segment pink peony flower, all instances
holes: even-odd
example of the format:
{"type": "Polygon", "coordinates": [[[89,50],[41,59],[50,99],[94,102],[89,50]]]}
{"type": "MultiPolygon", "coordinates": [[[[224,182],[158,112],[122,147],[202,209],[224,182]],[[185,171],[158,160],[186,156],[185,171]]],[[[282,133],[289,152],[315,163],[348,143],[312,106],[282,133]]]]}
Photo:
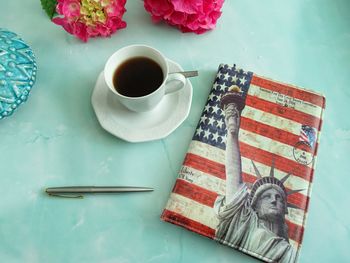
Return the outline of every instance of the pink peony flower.
{"type": "Polygon", "coordinates": [[[144,7],[151,15],[153,21],[156,22],[164,21],[169,24],[177,27],[183,32],[194,32],[198,34],[201,34],[209,30],[214,29],[217,21],[221,14],[221,9],[225,0],[144,0],[144,7]]]}
{"type": "Polygon", "coordinates": [[[59,14],[51,20],[56,24],[61,26],[69,33],[76,36],[86,43],[90,37],[98,37],[96,36],[108,37],[119,29],[125,28],[127,23],[121,19],[126,10],[125,8],[126,0],[57,0],[56,12],[59,14]]]}

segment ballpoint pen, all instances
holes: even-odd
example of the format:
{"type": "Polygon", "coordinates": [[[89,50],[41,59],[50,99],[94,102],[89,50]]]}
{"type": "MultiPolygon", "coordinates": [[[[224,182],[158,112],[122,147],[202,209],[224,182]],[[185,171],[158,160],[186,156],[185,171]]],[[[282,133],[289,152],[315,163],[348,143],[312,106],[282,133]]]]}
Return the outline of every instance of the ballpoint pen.
{"type": "Polygon", "coordinates": [[[144,192],[153,191],[153,188],[145,187],[118,186],[66,186],[64,187],[52,187],[46,188],[45,192],[49,195],[52,196],[62,197],[75,198],[81,198],[84,196],[81,194],[109,193],[114,193],[137,192],[144,192]]]}

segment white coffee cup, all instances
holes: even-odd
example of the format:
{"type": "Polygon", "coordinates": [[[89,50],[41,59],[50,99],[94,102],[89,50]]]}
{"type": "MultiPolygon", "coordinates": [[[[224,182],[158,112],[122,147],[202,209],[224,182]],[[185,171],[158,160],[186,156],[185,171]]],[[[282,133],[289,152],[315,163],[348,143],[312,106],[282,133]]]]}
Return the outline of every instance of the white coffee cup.
{"type": "Polygon", "coordinates": [[[152,110],[153,108],[157,106],[165,95],[179,90],[185,86],[186,82],[186,78],[180,73],[169,73],[169,66],[165,57],[161,52],[151,47],[144,45],[131,45],[120,49],[113,54],[107,61],[104,68],[104,75],[105,81],[111,92],[118,100],[122,104],[129,109],[136,112],[143,112],[152,110]],[[114,74],[118,67],[128,60],[137,57],[145,57],[151,59],[159,65],[163,73],[163,81],[157,89],[146,95],[138,97],[131,97],[123,95],[118,92],[118,88],[114,86],[113,81],[114,74]]]}

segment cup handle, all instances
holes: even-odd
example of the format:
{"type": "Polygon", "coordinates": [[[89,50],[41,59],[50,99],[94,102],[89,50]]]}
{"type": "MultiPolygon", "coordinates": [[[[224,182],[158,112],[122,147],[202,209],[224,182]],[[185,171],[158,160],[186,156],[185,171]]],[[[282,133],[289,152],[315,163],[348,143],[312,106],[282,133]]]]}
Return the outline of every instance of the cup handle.
{"type": "Polygon", "coordinates": [[[181,89],[185,86],[186,82],[186,79],[182,74],[178,73],[170,73],[165,84],[165,94],[168,94],[177,91],[181,89]]]}

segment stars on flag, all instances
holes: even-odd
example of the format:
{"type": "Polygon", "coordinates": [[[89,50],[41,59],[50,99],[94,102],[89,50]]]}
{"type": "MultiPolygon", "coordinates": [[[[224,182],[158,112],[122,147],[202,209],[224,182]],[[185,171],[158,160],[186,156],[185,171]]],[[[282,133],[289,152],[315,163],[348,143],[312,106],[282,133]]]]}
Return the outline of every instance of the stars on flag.
{"type": "Polygon", "coordinates": [[[201,118],[200,123],[205,123],[206,119],[207,119],[206,115],[202,115],[201,118]]]}
{"type": "Polygon", "coordinates": [[[219,105],[214,105],[216,106],[212,107],[212,112],[217,114],[219,113],[217,112],[222,110],[217,106],[219,105]]]}
{"type": "Polygon", "coordinates": [[[209,140],[209,135],[211,135],[209,130],[204,130],[204,134],[203,138],[205,138],[209,140]]]}
{"type": "Polygon", "coordinates": [[[214,101],[216,100],[216,97],[212,92],[209,96],[209,100],[214,101]]]}
{"type": "Polygon", "coordinates": [[[243,77],[243,78],[238,79],[240,80],[240,84],[243,85],[245,84],[247,80],[246,80],[244,76],[243,77]]]}
{"type": "Polygon", "coordinates": [[[213,89],[217,90],[221,89],[221,85],[217,83],[214,83],[213,88],[213,89]]]}
{"type": "Polygon", "coordinates": [[[222,149],[225,149],[226,145],[226,129],[224,113],[220,107],[220,101],[221,97],[231,85],[238,85],[243,92],[244,96],[248,91],[252,74],[251,72],[245,72],[242,70],[237,70],[235,66],[232,67],[221,63],[218,72],[210,94],[209,94],[207,103],[204,108],[204,110],[194,135],[193,139],[204,142],[222,149]]]}
{"type": "Polygon", "coordinates": [[[221,87],[220,90],[221,91],[223,92],[227,90],[225,89],[228,88],[224,85],[219,86],[221,87]]]}
{"type": "Polygon", "coordinates": [[[212,139],[213,141],[218,142],[219,136],[221,138],[218,133],[219,132],[216,132],[212,134],[213,138],[212,139]]]}
{"type": "Polygon", "coordinates": [[[220,120],[217,120],[217,127],[218,129],[222,129],[224,124],[224,123],[222,119],[218,119],[220,120]]]}
{"type": "Polygon", "coordinates": [[[228,80],[229,76],[229,75],[230,74],[226,73],[222,76],[225,76],[223,78],[224,80],[228,80]]]}
{"type": "Polygon", "coordinates": [[[208,113],[210,112],[211,107],[208,103],[205,107],[204,111],[208,113]]]}
{"type": "Polygon", "coordinates": [[[213,116],[212,116],[207,119],[209,119],[208,124],[209,125],[213,125],[214,127],[215,118],[214,120],[213,116]]]}
{"type": "Polygon", "coordinates": [[[236,84],[238,79],[236,75],[235,74],[232,78],[232,82],[235,84],[236,84]]]}
{"type": "Polygon", "coordinates": [[[197,130],[196,129],[196,134],[194,134],[200,136],[203,131],[201,127],[199,126],[197,130]]]}

